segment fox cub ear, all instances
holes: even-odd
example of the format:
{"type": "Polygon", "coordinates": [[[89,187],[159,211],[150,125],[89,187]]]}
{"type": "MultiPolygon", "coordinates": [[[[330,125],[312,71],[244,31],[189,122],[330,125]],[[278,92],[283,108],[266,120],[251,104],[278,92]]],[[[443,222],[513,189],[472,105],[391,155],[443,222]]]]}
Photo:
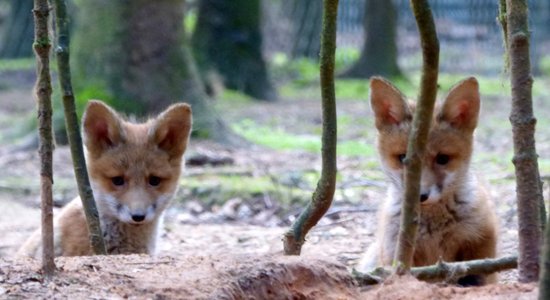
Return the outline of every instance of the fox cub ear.
{"type": "Polygon", "coordinates": [[[410,121],[412,118],[411,110],[403,94],[388,81],[380,77],[373,77],[370,81],[370,89],[369,96],[372,110],[374,111],[377,129],[380,130],[385,127],[399,124],[404,121],[410,121]]]}
{"type": "Polygon", "coordinates": [[[180,103],[171,106],[156,118],[151,138],[153,142],[157,144],[159,148],[167,152],[171,158],[178,158],[182,156],[186,149],[192,125],[192,115],[191,108],[188,104],[180,103]]]}
{"type": "Polygon", "coordinates": [[[121,127],[120,118],[115,111],[102,102],[97,100],[90,100],[85,111],[82,122],[84,142],[89,152],[95,155],[97,155],[104,151],[107,147],[111,147],[121,142],[122,140],[121,127]]]}
{"type": "Polygon", "coordinates": [[[451,89],[442,106],[441,110],[437,116],[437,120],[441,122],[447,122],[452,126],[458,129],[462,129],[472,131],[476,128],[480,109],[480,101],[479,86],[477,81],[473,76],[458,83],[451,89]]]}

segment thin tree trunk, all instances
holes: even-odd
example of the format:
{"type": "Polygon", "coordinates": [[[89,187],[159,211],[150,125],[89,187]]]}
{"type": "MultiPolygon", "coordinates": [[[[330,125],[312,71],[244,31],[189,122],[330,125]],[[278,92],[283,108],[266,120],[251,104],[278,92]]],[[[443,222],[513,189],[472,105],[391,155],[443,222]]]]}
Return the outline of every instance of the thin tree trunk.
{"type": "Polygon", "coordinates": [[[510,117],[512,127],[514,146],[514,153],[513,162],[515,167],[518,214],[519,240],[519,281],[524,282],[532,282],[539,280],[539,268],[540,248],[542,239],[541,220],[541,207],[543,203],[542,188],[538,166],[536,147],[534,136],[536,120],[533,114],[532,99],[532,81],[529,51],[528,9],[526,0],[506,0],[506,2],[500,0],[501,10],[507,17],[504,31],[506,35],[507,51],[509,57],[512,92],[512,107],[510,117]]]}
{"type": "Polygon", "coordinates": [[[322,217],[331,205],[334,194],[337,168],[336,167],[336,155],[337,125],[334,80],[334,72],[336,41],[336,25],[338,6],[338,0],[324,0],[323,5],[323,25],[321,39],[320,71],[322,99],[323,128],[322,137],[322,167],[321,176],[311,200],[287,233],[286,232],[283,240],[284,244],[284,251],[286,255],[299,255],[307,233],[322,217]]]}
{"type": "Polygon", "coordinates": [[[37,60],[37,79],[35,87],[36,96],[38,101],[38,118],[40,167],[41,183],[41,206],[42,218],[41,222],[42,236],[42,266],[44,273],[47,277],[51,277],[54,273],[55,269],[53,239],[53,200],[52,196],[53,174],[52,162],[53,144],[52,124],[51,81],[49,66],[49,56],[51,45],[49,38],[48,31],[49,8],[47,0],[34,0],[35,40],[33,46],[37,60]]]}
{"type": "Polygon", "coordinates": [[[422,75],[418,102],[413,121],[413,126],[409,136],[407,154],[405,161],[405,181],[406,187],[401,216],[401,223],[395,257],[396,265],[396,273],[402,275],[410,270],[413,259],[420,209],[420,184],[422,163],[421,158],[424,153],[432,118],[434,105],[436,99],[437,89],[439,54],[439,44],[433,18],[429,4],[427,0],[411,0],[411,6],[416,19],[421,41],[423,58],[422,75]]]}
{"type": "MultiPolygon", "coordinates": [[[[468,275],[476,275],[489,274],[510,269],[517,268],[517,256],[504,257],[493,259],[484,259],[459,262],[440,262],[435,265],[411,268],[410,274],[420,280],[434,281],[435,280],[443,280],[452,281],[468,275]]],[[[361,273],[354,271],[353,276],[361,285],[371,285],[383,282],[387,277],[391,276],[392,271],[382,268],[376,268],[373,272],[367,273],[361,273]]]]}
{"type": "Polygon", "coordinates": [[[65,120],[65,125],[70,146],[73,163],[80,197],[82,201],[90,235],[90,241],[94,254],[106,255],[106,251],[101,231],[100,222],[96,205],[90,184],[87,171],[82,143],[75,106],[75,100],[72,87],[69,60],[69,21],[67,15],[65,0],[54,0],[55,17],[57,34],[57,45],[56,50],[59,82],[62,91],[65,120]]]}

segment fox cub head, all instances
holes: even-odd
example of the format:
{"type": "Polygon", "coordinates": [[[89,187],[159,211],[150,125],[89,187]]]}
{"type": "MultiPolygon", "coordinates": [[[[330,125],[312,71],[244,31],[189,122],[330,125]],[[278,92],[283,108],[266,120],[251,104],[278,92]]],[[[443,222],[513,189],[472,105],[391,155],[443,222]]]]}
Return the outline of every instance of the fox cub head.
{"type": "MultiPolygon", "coordinates": [[[[451,89],[444,101],[435,108],[425,152],[422,158],[423,163],[420,200],[423,205],[438,203],[441,199],[452,195],[460,185],[468,171],[469,163],[473,146],[473,133],[476,127],[480,108],[480,99],[478,83],[475,78],[471,77],[460,82],[451,89]]],[[[370,102],[375,115],[375,122],[378,133],[378,149],[384,171],[398,189],[404,189],[404,167],[403,163],[407,150],[408,135],[411,129],[415,106],[407,101],[404,95],[395,87],[383,78],[371,78],[370,87],[370,102]]]]}
{"type": "Polygon", "coordinates": [[[88,170],[99,211],[104,215],[132,224],[141,224],[156,220],[162,213],[176,190],[181,170],[183,155],[186,149],[192,124],[191,109],[187,104],[174,104],[156,118],[140,124],[136,124],[125,121],[112,109],[100,101],[89,101],[82,120],[84,143],[87,150],[88,170]]]}

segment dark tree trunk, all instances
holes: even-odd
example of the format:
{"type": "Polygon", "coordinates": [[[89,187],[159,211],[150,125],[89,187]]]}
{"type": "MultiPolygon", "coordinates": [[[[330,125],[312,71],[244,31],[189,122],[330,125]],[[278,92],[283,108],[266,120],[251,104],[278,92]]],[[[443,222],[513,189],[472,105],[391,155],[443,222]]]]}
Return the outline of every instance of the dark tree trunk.
{"type": "Polygon", "coordinates": [[[192,38],[193,49],[203,75],[214,70],[219,73],[228,88],[238,90],[257,99],[271,101],[277,98],[276,92],[269,79],[266,65],[261,52],[262,38],[260,28],[260,19],[261,13],[260,0],[201,0],[199,4],[197,26],[192,38]]]}
{"type": "Polygon", "coordinates": [[[183,20],[184,16],[184,0],[161,0],[157,1],[139,0],[132,1],[116,0],[99,0],[95,1],[82,1],[75,36],[74,62],[75,86],[80,90],[91,96],[99,92],[99,97],[110,97],[109,102],[119,109],[140,114],[147,112],[159,112],[171,103],[184,100],[192,105],[194,120],[194,134],[203,137],[212,137],[219,140],[227,136],[225,128],[215,114],[198,76],[184,36],[183,20]]]}
{"type": "Polygon", "coordinates": [[[6,22],[0,43],[0,57],[5,58],[32,57],[33,31],[33,16],[32,12],[33,6],[33,0],[10,0],[10,13],[6,22]]]}
{"type": "Polygon", "coordinates": [[[305,57],[317,59],[319,58],[320,45],[320,38],[322,22],[322,1],[312,0],[294,0],[290,8],[291,21],[293,25],[293,31],[294,43],[291,52],[292,58],[305,57]]]}
{"type": "Polygon", "coordinates": [[[388,77],[399,76],[401,72],[397,64],[397,55],[396,36],[397,12],[393,1],[381,0],[367,0],[365,5],[364,20],[364,42],[359,59],[353,66],[342,74],[342,77],[361,78],[367,78],[373,75],[379,75],[388,77]]]}

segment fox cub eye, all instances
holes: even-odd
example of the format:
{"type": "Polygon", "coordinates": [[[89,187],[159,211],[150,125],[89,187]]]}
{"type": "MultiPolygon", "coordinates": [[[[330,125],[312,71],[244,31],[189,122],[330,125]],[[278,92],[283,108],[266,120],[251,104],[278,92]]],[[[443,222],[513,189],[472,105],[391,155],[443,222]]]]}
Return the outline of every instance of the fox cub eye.
{"type": "Polygon", "coordinates": [[[397,160],[402,164],[403,164],[406,157],[406,154],[400,154],[396,156],[397,160]]]}
{"type": "Polygon", "coordinates": [[[124,185],[125,182],[123,177],[121,176],[116,176],[111,178],[112,183],[116,186],[120,186],[124,185]]]}
{"type": "Polygon", "coordinates": [[[445,165],[449,162],[450,158],[449,155],[441,154],[437,154],[435,160],[437,164],[441,165],[445,165]]]}
{"type": "Polygon", "coordinates": [[[148,180],[150,185],[153,186],[158,186],[160,184],[161,180],[161,178],[156,176],[150,176],[148,180]]]}

